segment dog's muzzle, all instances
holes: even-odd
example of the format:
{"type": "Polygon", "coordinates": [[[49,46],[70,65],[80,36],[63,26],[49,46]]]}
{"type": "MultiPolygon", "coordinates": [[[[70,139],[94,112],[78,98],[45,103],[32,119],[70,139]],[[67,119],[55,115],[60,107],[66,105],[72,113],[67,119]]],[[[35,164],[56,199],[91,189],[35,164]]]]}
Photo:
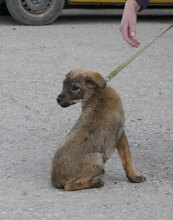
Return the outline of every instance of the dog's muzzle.
{"type": "Polygon", "coordinates": [[[63,102],[63,98],[62,95],[59,95],[57,98],[57,100],[58,104],[62,107],[68,107],[70,104],[66,102],[63,102]]]}

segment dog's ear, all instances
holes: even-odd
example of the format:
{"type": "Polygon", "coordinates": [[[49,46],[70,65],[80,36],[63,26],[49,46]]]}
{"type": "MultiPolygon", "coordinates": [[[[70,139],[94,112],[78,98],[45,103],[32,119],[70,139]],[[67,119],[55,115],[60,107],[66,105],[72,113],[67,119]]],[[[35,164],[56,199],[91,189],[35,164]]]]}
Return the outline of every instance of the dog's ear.
{"type": "Polygon", "coordinates": [[[102,76],[102,75],[97,72],[87,71],[86,74],[85,78],[86,82],[89,82],[95,84],[101,88],[104,89],[106,85],[106,81],[105,80],[102,76]]]}
{"type": "Polygon", "coordinates": [[[72,73],[72,69],[67,75],[66,73],[66,77],[67,77],[72,73]]]}

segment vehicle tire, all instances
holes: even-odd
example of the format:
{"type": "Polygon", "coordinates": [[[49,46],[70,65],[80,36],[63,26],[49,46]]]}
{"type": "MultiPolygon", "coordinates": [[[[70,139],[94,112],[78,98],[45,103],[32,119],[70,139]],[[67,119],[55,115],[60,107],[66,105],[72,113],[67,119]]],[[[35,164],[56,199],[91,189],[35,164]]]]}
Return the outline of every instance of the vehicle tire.
{"type": "Polygon", "coordinates": [[[26,25],[44,25],[52,23],[58,16],[60,13],[64,5],[64,0],[6,0],[6,5],[10,13],[13,17],[15,19],[20,23],[26,25]]]}

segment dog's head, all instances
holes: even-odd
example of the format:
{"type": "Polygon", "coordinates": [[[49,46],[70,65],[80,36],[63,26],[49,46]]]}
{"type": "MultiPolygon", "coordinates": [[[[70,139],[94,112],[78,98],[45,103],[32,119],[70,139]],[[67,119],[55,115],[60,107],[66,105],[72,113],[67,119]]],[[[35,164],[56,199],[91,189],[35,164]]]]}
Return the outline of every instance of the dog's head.
{"type": "Polygon", "coordinates": [[[106,83],[103,77],[98,73],[97,72],[87,71],[79,67],[74,69],[66,75],[66,77],[63,83],[63,88],[57,99],[57,102],[63,107],[67,107],[71,105],[88,99],[89,98],[93,95],[96,88],[104,89],[106,85],[106,83]]]}

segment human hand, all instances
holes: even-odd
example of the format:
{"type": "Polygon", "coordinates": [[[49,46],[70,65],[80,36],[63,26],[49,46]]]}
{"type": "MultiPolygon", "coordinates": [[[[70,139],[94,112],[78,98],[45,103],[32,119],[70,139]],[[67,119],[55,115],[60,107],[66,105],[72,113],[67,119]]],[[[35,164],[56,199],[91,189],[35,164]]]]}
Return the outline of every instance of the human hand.
{"type": "Polygon", "coordinates": [[[122,18],[121,23],[119,28],[125,41],[131,45],[133,47],[139,48],[138,47],[140,44],[141,43],[134,38],[136,35],[136,26],[137,16],[136,14],[139,10],[141,6],[140,5],[137,1],[133,0],[127,0],[125,5],[122,18]]]}

